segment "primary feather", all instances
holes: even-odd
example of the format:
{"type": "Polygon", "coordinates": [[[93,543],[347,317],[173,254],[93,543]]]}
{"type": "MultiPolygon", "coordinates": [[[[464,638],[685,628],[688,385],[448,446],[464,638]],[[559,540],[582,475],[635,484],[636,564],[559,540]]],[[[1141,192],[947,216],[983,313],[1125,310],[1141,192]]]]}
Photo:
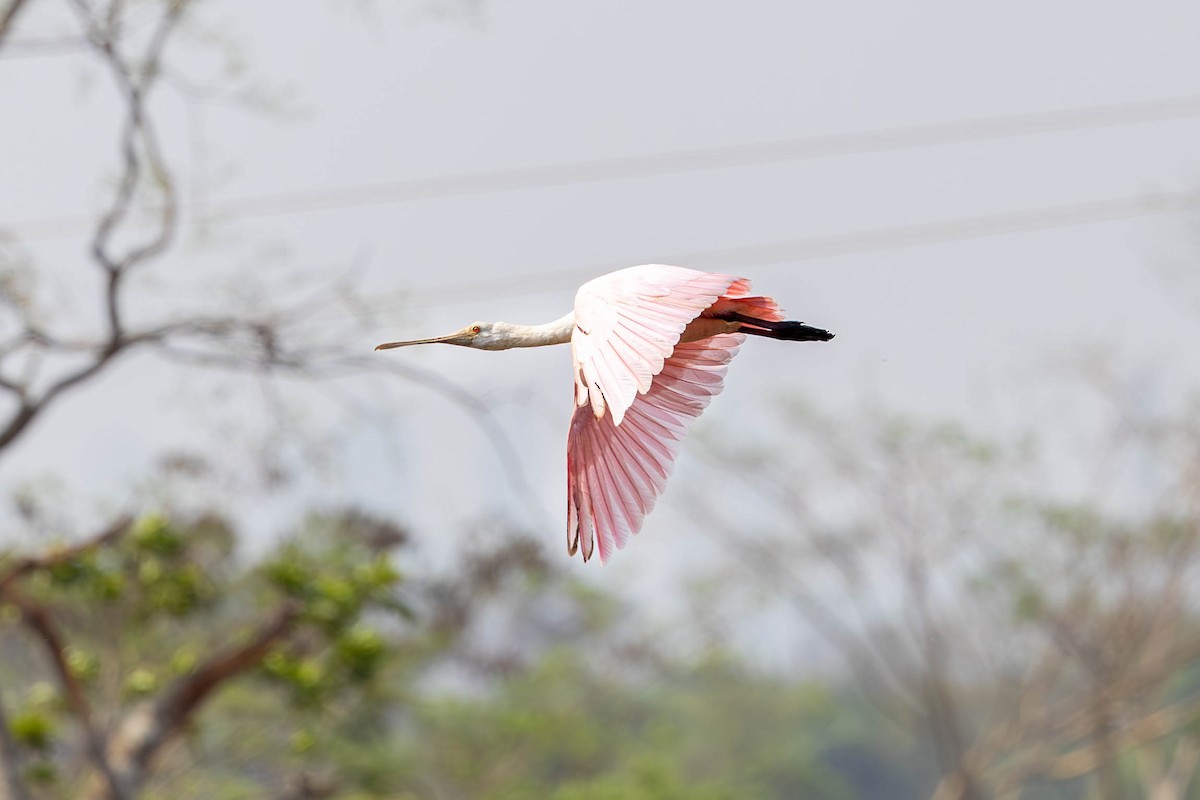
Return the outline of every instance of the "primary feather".
{"type": "Polygon", "coordinates": [[[663,265],[647,265],[620,270],[583,284],[575,300],[575,323],[571,339],[576,380],[575,408],[568,436],[568,552],[581,551],[585,562],[597,551],[603,563],[636,532],[662,492],[687,429],[722,388],[727,366],[744,340],[739,324],[720,319],[723,314],[742,313],[766,320],[782,320],[782,313],[771,298],[751,296],[749,281],[732,276],[663,265]]]}

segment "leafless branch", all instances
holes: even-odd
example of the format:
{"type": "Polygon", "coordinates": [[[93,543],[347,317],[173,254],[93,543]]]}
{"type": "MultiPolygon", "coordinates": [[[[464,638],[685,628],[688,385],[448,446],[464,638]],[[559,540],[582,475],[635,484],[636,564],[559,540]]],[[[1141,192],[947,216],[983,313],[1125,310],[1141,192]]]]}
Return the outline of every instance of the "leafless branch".
{"type": "MultiPolygon", "coordinates": [[[[1000,783],[1003,792],[1037,778],[1065,780],[1092,773],[1117,754],[1108,752],[1106,743],[1093,742],[1064,753],[1054,754],[1031,742],[1032,757],[1005,775],[1000,783]]],[[[1119,750],[1123,752],[1170,735],[1186,725],[1195,721],[1200,713],[1200,696],[1194,696],[1179,703],[1152,713],[1121,726],[1116,737],[1120,744],[1119,750]]]]}
{"type": "MultiPolygon", "coordinates": [[[[1187,474],[1158,505],[1182,516],[1161,521],[1154,515],[1143,519],[1054,517],[1040,501],[1040,488],[1011,481],[960,447],[957,435],[894,436],[885,425],[864,427],[802,413],[793,424],[800,436],[786,448],[737,454],[723,446],[716,463],[725,482],[784,521],[777,532],[745,530],[700,496],[692,502],[700,526],[757,575],[782,591],[806,622],[843,654],[874,705],[892,714],[901,696],[928,724],[941,771],[937,800],[1016,795],[1029,782],[1093,775],[1100,797],[1117,798],[1128,795],[1127,777],[1117,761],[1130,750],[1149,747],[1197,717],[1193,701],[1174,698],[1165,691],[1181,668],[1200,657],[1200,639],[1194,632],[1200,527],[1194,495],[1199,484],[1187,474]],[[977,680],[987,650],[969,655],[964,644],[972,629],[985,631],[993,652],[1004,652],[1011,666],[991,683],[977,680]],[[855,613],[860,604],[880,614],[878,627],[866,630],[855,613]],[[875,575],[888,587],[887,606],[873,596],[866,575],[875,575]],[[794,479],[801,468],[828,481],[828,486],[794,479]],[[825,507],[819,499],[826,489],[842,501],[825,507]],[[1019,500],[1028,511],[1013,517],[1009,500],[1019,500]],[[831,526],[827,517],[850,513],[850,521],[831,526]],[[1027,590],[1034,594],[1028,611],[1020,605],[1027,590]],[[972,585],[975,574],[987,580],[984,591],[972,585]],[[993,617],[986,609],[998,601],[1001,611],[993,617]],[[827,545],[831,528],[839,546],[827,545]]],[[[1188,441],[1180,432],[1142,426],[1140,446],[1188,441]]],[[[1178,756],[1183,766],[1192,758],[1185,748],[1178,756]]]]}
{"type": "Polygon", "coordinates": [[[161,71],[161,60],[168,38],[181,19],[189,0],[171,0],[160,20],[139,62],[131,63],[120,52],[115,36],[115,19],[120,5],[112,3],[106,25],[99,24],[84,0],[75,0],[89,41],[106,62],[125,99],[127,115],[120,146],[124,169],[113,200],[97,226],[92,243],[93,256],[111,275],[108,290],[113,336],[119,335],[118,305],[115,300],[120,282],[129,268],[161,253],[168,245],[174,233],[176,218],[175,193],[146,106],[148,96],[161,71]],[[137,188],[146,170],[162,193],[162,205],[156,231],[150,240],[121,256],[110,253],[111,237],[130,212],[137,188]]]}
{"type": "MultiPolygon", "coordinates": [[[[0,386],[19,401],[8,419],[0,424],[0,452],[17,439],[58,396],[105,370],[121,352],[137,341],[126,338],[122,286],[130,269],[161,254],[172,240],[177,219],[175,191],[146,108],[147,98],[160,72],[161,57],[171,32],[178,26],[188,0],[173,0],[167,6],[140,59],[131,63],[121,53],[117,39],[121,7],[116,1],[110,4],[105,19],[99,20],[85,0],[74,0],[74,6],[81,18],[88,41],[107,64],[125,100],[126,118],[120,146],[123,168],[115,194],[99,222],[92,240],[92,254],[106,274],[103,305],[107,328],[103,343],[94,349],[92,361],[60,377],[36,397],[28,384],[5,377],[0,386]],[[159,215],[153,236],[122,254],[112,252],[112,237],[132,209],[137,189],[148,178],[161,194],[159,215]]],[[[30,327],[27,321],[21,340],[52,348],[55,339],[30,327]]],[[[0,18],[0,41],[25,1],[16,0],[0,18]]]]}
{"type": "Polygon", "coordinates": [[[8,5],[0,14],[0,46],[2,48],[13,27],[13,23],[18,15],[27,5],[27,0],[8,0],[8,5]]]}

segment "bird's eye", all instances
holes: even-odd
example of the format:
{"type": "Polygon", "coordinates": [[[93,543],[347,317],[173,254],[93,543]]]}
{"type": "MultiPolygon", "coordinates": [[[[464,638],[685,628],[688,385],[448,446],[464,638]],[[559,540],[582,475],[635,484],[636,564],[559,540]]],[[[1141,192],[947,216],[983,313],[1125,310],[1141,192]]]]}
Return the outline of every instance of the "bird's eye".
{"type": "Polygon", "coordinates": [[[473,325],[470,329],[473,334],[479,334],[481,331],[481,326],[477,325],[473,325]]]}

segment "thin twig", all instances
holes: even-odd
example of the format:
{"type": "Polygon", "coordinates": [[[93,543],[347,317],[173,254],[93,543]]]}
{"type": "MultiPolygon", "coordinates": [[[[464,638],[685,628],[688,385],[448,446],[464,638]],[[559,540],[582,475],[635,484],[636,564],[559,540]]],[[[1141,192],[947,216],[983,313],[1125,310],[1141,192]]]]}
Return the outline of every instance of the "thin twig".
{"type": "Polygon", "coordinates": [[[0,13],[0,46],[1,48],[13,28],[13,24],[17,16],[26,6],[27,0],[10,0],[6,9],[0,13]]]}

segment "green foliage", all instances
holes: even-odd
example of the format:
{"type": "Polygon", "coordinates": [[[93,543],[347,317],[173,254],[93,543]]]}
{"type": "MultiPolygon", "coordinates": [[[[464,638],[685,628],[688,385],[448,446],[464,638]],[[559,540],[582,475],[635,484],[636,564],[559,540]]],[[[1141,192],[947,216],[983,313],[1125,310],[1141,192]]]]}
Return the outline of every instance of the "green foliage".
{"type": "Polygon", "coordinates": [[[385,638],[376,630],[361,625],[346,630],[336,639],[334,652],[337,658],[345,667],[353,678],[360,680],[367,680],[376,673],[387,653],[385,638]]]}
{"type": "Polygon", "coordinates": [[[23,771],[24,778],[33,786],[50,786],[58,780],[59,772],[54,763],[44,759],[40,759],[28,764],[23,771]]]}
{"type": "Polygon", "coordinates": [[[824,688],[748,674],[728,660],[666,670],[650,685],[597,671],[576,651],[555,651],[529,671],[509,678],[484,700],[452,697],[423,702],[416,711],[411,736],[399,736],[391,749],[400,757],[391,787],[396,790],[433,783],[452,796],[479,798],[553,798],[557,800],[600,800],[622,797],[650,800],[796,797],[851,798],[847,783],[822,760],[827,749],[845,740],[837,722],[840,707],[824,688]]]}
{"type": "MultiPolygon", "coordinates": [[[[296,615],[295,631],[277,641],[254,669],[224,687],[145,793],[146,799],[267,798],[303,775],[329,781],[343,800],[433,797],[575,800],[650,800],[802,797],[835,800],[856,796],[851,776],[866,765],[896,788],[912,783],[912,768],[903,767],[907,745],[881,739],[860,708],[847,719],[847,705],[819,684],[755,675],[727,656],[693,664],[659,655],[626,672],[588,652],[604,645],[628,616],[619,598],[593,585],[553,576],[537,558],[466,562],[459,580],[430,585],[422,607],[449,606],[416,617],[397,594],[407,586],[380,542],[380,525],[357,515],[318,515],[257,566],[234,559],[229,528],[213,517],[182,521],[159,513],[142,518],[115,544],[62,563],[28,581],[31,594],[52,608],[70,644],[63,656],[99,715],[107,717],[156,699],[218,654],[246,638],[286,606],[296,615]],[[496,591],[532,593],[572,616],[581,645],[555,647],[485,678],[472,692],[433,692],[421,683],[467,645],[467,620],[496,591]]],[[[15,738],[30,755],[25,771],[42,775],[48,798],[73,797],[87,771],[63,764],[61,743],[79,735],[53,684],[31,683],[20,710],[9,715],[15,738]]]]}
{"type": "MultiPolygon", "coordinates": [[[[558,647],[505,673],[491,673],[470,691],[431,691],[421,685],[425,665],[437,663],[463,644],[443,635],[432,639],[367,618],[331,631],[340,615],[311,614],[328,603],[344,609],[397,580],[372,554],[341,538],[332,549],[320,537],[307,535],[287,543],[257,571],[273,588],[297,602],[328,648],[298,641],[271,651],[259,672],[272,692],[244,683],[225,692],[208,716],[210,724],[197,735],[196,747],[219,764],[242,764],[236,774],[212,775],[204,796],[222,796],[214,787],[229,786],[229,796],[260,797],[242,782],[244,774],[331,776],[344,800],[451,797],[479,799],[648,800],[800,797],[839,800],[860,796],[854,776],[868,772],[896,796],[917,796],[921,758],[910,742],[883,735],[867,709],[832,693],[829,686],[751,673],[731,657],[713,657],[701,663],[660,657],[627,672],[581,647],[558,647]]],[[[602,646],[622,618],[620,601],[602,589],[543,577],[536,585],[561,609],[578,609],[584,642],[602,646]]],[[[516,581],[527,592],[535,584],[516,581]]],[[[325,530],[320,520],[309,532],[325,530]]]]}
{"type": "Polygon", "coordinates": [[[185,550],[185,540],[178,530],[174,529],[166,516],[156,513],[147,515],[138,520],[134,525],[131,537],[134,546],[145,553],[166,558],[177,556],[185,550]]]}
{"type": "MultiPolygon", "coordinates": [[[[697,662],[640,642],[632,651],[618,647],[631,614],[622,599],[597,584],[574,581],[534,563],[516,567],[516,581],[495,574],[486,559],[465,566],[456,580],[409,585],[358,515],[319,515],[257,565],[234,559],[229,528],[213,518],[180,521],[156,514],[142,519],[118,542],[28,578],[29,594],[52,610],[70,643],[63,657],[101,719],[156,699],[219,653],[247,639],[284,608],[295,615],[294,629],[273,643],[257,665],[226,685],[165,762],[144,800],[274,797],[301,778],[328,786],[338,800],[455,797],[477,800],[733,800],[905,798],[928,797],[937,778],[921,736],[880,724],[879,713],[837,678],[801,679],[752,671],[731,654],[716,652],[697,662]],[[467,623],[480,606],[494,612],[487,590],[530,595],[569,618],[576,632],[551,636],[556,645],[540,649],[527,641],[504,642],[522,656],[435,691],[446,666],[470,662],[473,640],[467,623]],[[417,616],[399,596],[414,595],[417,616]],[[646,653],[645,660],[627,661],[627,652],[646,653]]],[[[25,755],[24,773],[47,800],[74,797],[87,773],[67,755],[80,753],[78,731],[57,685],[40,679],[26,684],[8,718],[13,736],[25,755]]],[[[998,558],[979,568],[974,590],[991,593],[1026,631],[1064,601],[1027,560],[998,558]]],[[[1039,518],[1074,543],[1092,522],[1085,511],[1061,508],[1039,518]]],[[[1048,784],[1032,787],[1030,797],[1084,797],[1078,785],[1048,784]]],[[[0,649],[0,675],[30,669],[14,647],[0,649]]],[[[1180,673],[1171,696],[1191,697],[1199,680],[1194,670],[1180,673]]],[[[1119,550],[1120,541],[1087,538],[1085,552],[1119,550]]],[[[1154,541],[1181,535],[1165,521],[1154,541]]],[[[951,431],[937,434],[955,447],[964,446],[951,431]]]]}
{"type": "Polygon", "coordinates": [[[1042,593],[1036,588],[1031,585],[1026,587],[1017,595],[1014,605],[1014,611],[1016,619],[1023,622],[1033,622],[1041,618],[1044,608],[1044,599],[1042,593]]]}
{"type": "Polygon", "coordinates": [[[81,604],[97,603],[122,606],[118,614],[127,615],[140,623],[165,617],[183,618],[213,603],[231,552],[232,535],[227,526],[214,518],[203,518],[183,523],[173,522],[163,514],[155,513],[137,519],[118,545],[57,562],[31,581],[32,589],[43,596],[58,593],[81,604]]]}
{"type": "Polygon", "coordinates": [[[554,800],[755,800],[768,797],[765,793],[744,787],[730,786],[718,781],[692,782],[677,772],[677,766],[658,756],[646,756],[632,761],[627,770],[588,781],[570,783],[549,795],[554,800]]]}
{"type": "Polygon", "coordinates": [[[98,677],[100,670],[100,662],[95,654],[78,646],[68,645],[65,652],[65,662],[70,673],[78,680],[85,683],[93,681],[98,677]]]}
{"type": "Polygon", "coordinates": [[[318,517],[312,521],[306,535],[284,544],[276,556],[262,566],[262,573],[269,583],[288,596],[300,602],[306,619],[317,624],[335,636],[359,616],[368,604],[403,611],[393,592],[402,579],[386,553],[373,553],[361,542],[348,542],[344,536],[337,536],[335,521],[318,517]]]}
{"type": "Polygon", "coordinates": [[[22,752],[24,763],[22,772],[25,778],[32,786],[49,786],[57,780],[59,771],[54,759],[57,750],[64,737],[62,729],[65,721],[62,698],[52,684],[39,680],[29,687],[18,710],[9,714],[7,721],[12,741],[22,752]]]}
{"type": "Polygon", "coordinates": [[[1041,508],[1041,512],[1046,522],[1050,527],[1084,542],[1099,539],[1112,531],[1111,523],[1095,508],[1084,504],[1046,503],[1041,508]]]}
{"type": "Polygon", "coordinates": [[[369,609],[396,611],[406,610],[395,596],[402,577],[386,553],[375,552],[368,542],[354,536],[359,518],[314,517],[302,535],[282,545],[277,553],[257,570],[267,583],[298,604],[300,617],[320,632],[320,647],[314,647],[311,639],[282,646],[268,655],[263,664],[263,674],[286,689],[293,703],[302,707],[318,707],[334,694],[373,679],[389,652],[388,639],[376,628],[363,619],[369,609]]]}
{"type": "MultiPolygon", "coordinates": [[[[316,517],[262,565],[243,564],[234,557],[232,530],[215,516],[179,520],[158,512],[140,518],[114,540],[97,549],[58,561],[21,579],[24,594],[43,608],[67,644],[60,655],[98,717],[116,720],[141,704],[154,702],[211,661],[253,639],[270,619],[292,619],[257,668],[235,674],[227,686],[243,707],[260,702],[269,731],[282,722],[291,726],[266,774],[286,775],[301,767],[293,758],[320,762],[329,743],[315,720],[361,702],[393,652],[394,637],[384,632],[389,617],[405,607],[395,598],[402,578],[380,545],[378,524],[364,536],[364,518],[356,514],[316,517]]],[[[53,684],[37,680],[26,687],[23,706],[7,715],[14,740],[31,754],[24,767],[29,779],[55,785],[55,797],[73,797],[89,771],[78,764],[65,769],[60,760],[85,751],[78,738],[80,731],[53,684]]],[[[204,780],[204,797],[251,796],[258,782],[215,771],[204,780]]],[[[42,664],[25,659],[28,648],[0,647],[0,676],[34,672],[42,664]]],[[[240,708],[214,724],[238,743],[246,742],[240,708]]],[[[11,678],[0,682],[7,689],[13,686],[11,678]]]]}
{"type": "Polygon", "coordinates": [[[160,681],[153,671],[145,668],[136,668],[130,672],[125,679],[123,687],[126,694],[132,697],[148,695],[160,688],[160,681]]]}
{"type": "Polygon", "coordinates": [[[56,724],[49,714],[39,709],[29,709],[13,715],[9,722],[10,728],[13,738],[18,744],[37,750],[46,750],[52,745],[56,738],[56,724]]]}

